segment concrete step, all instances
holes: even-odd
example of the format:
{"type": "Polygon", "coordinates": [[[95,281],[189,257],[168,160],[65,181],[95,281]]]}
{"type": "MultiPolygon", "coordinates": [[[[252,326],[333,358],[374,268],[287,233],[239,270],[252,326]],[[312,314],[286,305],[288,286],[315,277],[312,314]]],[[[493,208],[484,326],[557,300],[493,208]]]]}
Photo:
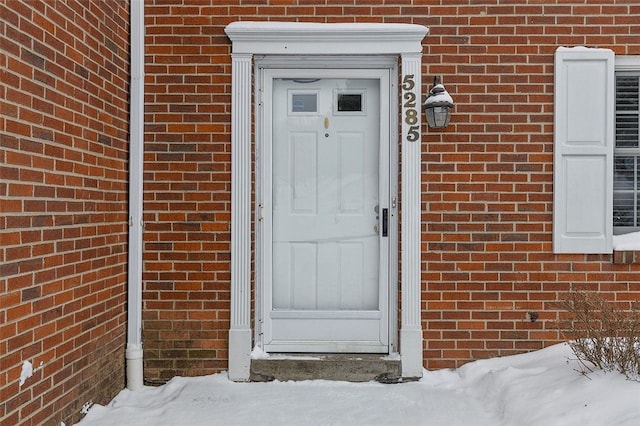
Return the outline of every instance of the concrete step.
{"type": "Polygon", "coordinates": [[[398,383],[402,381],[401,364],[398,356],[392,356],[373,354],[321,354],[317,355],[301,354],[271,354],[269,357],[251,360],[250,381],[270,381],[274,380],[287,381],[313,380],[318,379],[357,382],[363,382],[376,380],[385,383],[398,383]]]}

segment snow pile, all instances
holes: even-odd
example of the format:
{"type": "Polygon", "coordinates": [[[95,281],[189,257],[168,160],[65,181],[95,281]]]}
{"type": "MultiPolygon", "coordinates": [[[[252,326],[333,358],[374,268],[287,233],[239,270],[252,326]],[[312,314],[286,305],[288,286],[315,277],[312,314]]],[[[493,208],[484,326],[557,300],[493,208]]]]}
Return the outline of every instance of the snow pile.
{"type": "Polygon", "coordinates": [[[593,372],[587,376],[579,373],[580,368],[567,344],[561,344],[533,353],[473,362],[455,370],[425,371],[423,379],[418,382],[393,385],[320,381],[253,383],[232,383],[222,374],[193,378],[176,377],[162,387],[146,387],[137,393],[125,389],[107,406],[94,405],[80,426],[119,425],[295,425],[475,425],[542,425],[547,426],[640,425],[640,383],[628,380],[616,373],[593,372]]]}
{"type": "Polygon", "coordinates": [[[269,358],[269,354],[263,350],[259,346],[255,346],[251,353],[251,359],[265,359],[269,358]]]}

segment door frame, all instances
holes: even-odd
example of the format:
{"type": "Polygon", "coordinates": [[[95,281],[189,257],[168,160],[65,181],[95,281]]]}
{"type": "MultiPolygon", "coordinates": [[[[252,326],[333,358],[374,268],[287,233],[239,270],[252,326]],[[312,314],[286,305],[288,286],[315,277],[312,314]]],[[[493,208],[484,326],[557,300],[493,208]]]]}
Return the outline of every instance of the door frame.
{"type": "MultiPolygon", "coordinates": [[[[252,98],[252,64],[254,57],[301,55],[309,58],[312,54],[320,67],[326,55],[340,56],[348,60],[359,58],[372,60],[382,55],[393,56],[401,62],[399,81],[402,85],[402,99],[422,100],[422,42],[429,28],[415,24],[387,23],[322,23],[237,21],[226,25],[225,32],[232,42],[231,53],[231,215],[230,321],[228,348],[228,377],[235,381],[249,381],[253,345],[252,314],[253,242],[252,179],[253,133],[252,98]]],[[[399,109],[401,118],[399,141],[401,150],[400,259],[400,299],[401,313],[398,343],[403,377],[421,377],[423,372],[423,338],[421,313],[421,108],[403,102],[399,109]]],[[[258,93],[255,104],[260,102],[258,93]]]]}
{"type": "MultiPolygon", "coordinates": [[[[255,237],[255,292],[254,345],[264,351],[264,336],[270,334],[269,315],[271,311],[272,293],[271,237],[272,159],[272,83],[274,78],[307,78],[311,77],[334,78],[372,78],[380,81],[380,147],[389,153],[379,160],[379,180],[386,180],[388,198],[381,201],[380,208],[389,208],[388,237],[380,237],[381,247],[379,260],[382,264],[380,271],[380,281],[386,290],[382,301],[381,312],[387,337],[387,353],[395,353],[398,349],[397,305],[398,225],[398,211],[397,207],[398,193],[398,109],[396,100],[398,96],[397,77],[397,58],[392,56],[370,58],[320,57],[296,56],[287,57],[264,57],[255,59],[255,96],[258,101],[255,105],[255,196],[254,211],[255,237]]],[[[313,352],[313,347],[320,345],[325,353],[328,347],[340,348],[346,345],[328,344],[311,344],[309,349],[299,352],[313,352]]],[[[359,350],[355,349],[351,352],[369,352],[365,345],[359,350]]],[[[281,344],[282,350],[289,350],[287,345],[281,344]]]]}

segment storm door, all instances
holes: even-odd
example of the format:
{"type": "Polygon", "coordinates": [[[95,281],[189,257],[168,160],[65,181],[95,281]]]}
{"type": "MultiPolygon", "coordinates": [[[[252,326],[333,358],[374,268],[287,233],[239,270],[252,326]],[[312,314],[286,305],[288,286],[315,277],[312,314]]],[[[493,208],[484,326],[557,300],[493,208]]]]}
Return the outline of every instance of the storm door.
{"type": "Polygon", "coordinates": [[[389,348],[389,314],[388,239],[390,214],[389,207],[389,164],[388,111],[382,120],[381,105],[389,105],[389,70],[336,70],[332,72],[307,70],[296,75],[271,70],[266,72],[270,117],[270,179],[267,192],[269,197],[262,206],[267,233],[265,245],[264,350],[274,352],[352,352],[387,353],[389,348]]]}

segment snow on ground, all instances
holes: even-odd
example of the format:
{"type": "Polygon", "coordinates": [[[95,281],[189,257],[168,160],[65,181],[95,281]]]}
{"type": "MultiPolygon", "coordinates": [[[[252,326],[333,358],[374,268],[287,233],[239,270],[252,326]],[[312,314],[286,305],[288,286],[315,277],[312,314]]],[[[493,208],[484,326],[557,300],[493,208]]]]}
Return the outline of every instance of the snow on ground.
{"type": "Polygon", "coordinates": [[[597,371],[585,375],[567,344],[559,344],[540,351],[508,357],[477,361],[455,370],[425,371],[421,381],[401,384],[356,383],[320,381],[253,383],[234,383],[229,381],[225,373],[195,378],[176,377],[162,387],[146,387],[137,393],[125,389],[107,406],[94,405],[79,425],[83,426],[118,425],[339,425],[468,425],[477,426],[518,425],[571,426],[640,425],[640,382],[630,381],[618,373],[597,371]]]}

